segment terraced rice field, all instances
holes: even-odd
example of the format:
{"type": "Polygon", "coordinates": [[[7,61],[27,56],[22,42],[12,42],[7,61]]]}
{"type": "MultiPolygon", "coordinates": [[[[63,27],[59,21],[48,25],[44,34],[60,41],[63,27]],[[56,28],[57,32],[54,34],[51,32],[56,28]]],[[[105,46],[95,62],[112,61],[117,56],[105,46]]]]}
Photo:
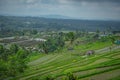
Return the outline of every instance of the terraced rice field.
{"type": "Polygon", "coordinates": [[[101,54],[97,54],[90,56],[83,56],[73,55],[73,53],[69,53],[53,54],[46,55],[38,59],[28,63],[29,68],[21,75],[19,75],[15,78],[18,80],[46,80],[46,77],[49,76],[53,78],[55,79],[53,80],[64,80],[65,77],[67,77],[66,74],[71,73],[79,79],[77,80],[120,80],[120,50],[117,50],[113,51],[105,52],[101,54]]]}

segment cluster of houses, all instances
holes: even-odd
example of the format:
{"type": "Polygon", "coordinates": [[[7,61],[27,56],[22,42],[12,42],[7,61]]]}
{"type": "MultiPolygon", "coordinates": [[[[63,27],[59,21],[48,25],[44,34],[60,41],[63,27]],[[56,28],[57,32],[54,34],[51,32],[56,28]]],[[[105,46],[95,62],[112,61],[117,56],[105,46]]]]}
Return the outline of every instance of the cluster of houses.
{"type": "Polygon", "coordinates": [[[0,44],[6,47],[7,47],[11,46],[9,45],[14,43],[20,45],[24,44],[24,47],[28,50],[35,51],[44,52],[40,49],[39,49],[36,47],[38,43],[47,41],[45,39],[37,38],[31,38],[25,37],[21,36],[23,37],[18,37],[17,41],[15,38],[16,37],[12,37],[0,38],[0,44]],[[8,43],[5,42],[7,39],[8,43]],[[31,44],[28,42],[33,42],[31,44]],[[26,45],[30,44],[30,46],[28,46],[26,45]],[[22,38],[26,38],[27,39],[22,39],[22,38]],[[21,40],[20,41],[20,39],[21,39],[21,40]],[[4,40],[5,40],[5,41],[4,42],[4,40]],[[35,47],[35,45],[36,45],[36,46],[35,47]]]}

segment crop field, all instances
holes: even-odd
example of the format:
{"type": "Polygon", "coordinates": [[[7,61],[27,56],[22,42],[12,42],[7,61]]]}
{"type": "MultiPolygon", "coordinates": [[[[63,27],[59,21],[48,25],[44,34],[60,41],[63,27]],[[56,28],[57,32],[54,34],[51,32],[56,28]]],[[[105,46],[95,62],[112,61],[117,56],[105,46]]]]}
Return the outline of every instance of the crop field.
{"type": "Polygon", "coordinates": [[[74,52],[70,52],[55,54],[47,54],[49,55],[41,54],[40,58],[38,58],[29,62],[28,65],[29,68],[27,69],[26,70],[22,75],[18,75],[15,79],[24,80],[48,80],[47,77],[51,78],[53,80],[67,80],[64,78],[67,78],[67,74],[71,73],[79,80],[119,80],[120,78],[120,50],[118,49],[115,50],[104,52],[100,54],[95,53],[95,54],[90,56],[82,55],[83,56],[78,55],[74,55],[74,52]]]}

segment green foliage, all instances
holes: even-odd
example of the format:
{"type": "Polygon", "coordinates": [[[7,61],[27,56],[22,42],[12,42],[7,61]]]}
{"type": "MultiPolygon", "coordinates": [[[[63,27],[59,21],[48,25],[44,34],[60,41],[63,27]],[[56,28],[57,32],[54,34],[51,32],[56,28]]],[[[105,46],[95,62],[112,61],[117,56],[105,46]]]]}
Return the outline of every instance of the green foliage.
{"type": "Polygon", "coordinates": [[[7,77],[6,73],[7,75],[7,64],[5,62],[5,60],[4,62],[1,58],[0,61],[0,80],[5,79],[3,78],[7,77]]]}
{"type": "Polygon", "coordinates": [[[105,37],[101,37],[100,41],[105,42],[109,39],[105,37]]]}
{"type": "Polygon", "coordinates": [[[7,49],[3,46],[0,47],[0,52],[1,50],[2,54],[0,54],[0,77],[1,75],[0,79],[4,79],[10,77],[14,77],[18,74],[24,72],[24,71],[27,67],[26,63],[26,59],[25,61],[26,57],[30,54],[29,53],[27,50],[20,48],[15,44],[12,44],[10,47],[10,49],[7,49]]]}
{"type": "Polygon", "coordinates": [[[64,79],[66,80],[78,80],[76,76],[73,75],[73,73],[69,73],[67,74],[67,78],[64,79]]]}
{"type": "Polygon", "coordinates": [[[3,45],[0,45],[0,56],[4,51],[3,45]]]}
{"type": "Polygon", "coordinates": [[[17,53],[17,57],[20,59],[24,59],[30,54],[28,50],[24,49],[19,49],[17,53]]]}
{"type": "Polygon", "coordinates": [[[67,36],[68,40],[70,40],[71,45],[75,39],[75,33],[74,32],[70,32],[66,34],[68,35],[67,36]]]}
{"type": "Polygon", "coordinates": [[[47,76],[45,80],[55,80],[53,77],[49,76],[47,76]]]}
{"type": "Polygon", "coordinates": [[[115,41],[115,38],[112,36],[109,37],[112,43],[113,45],[115,41]]]}
{"type": "Polygon", "coordinates": [[[8,59],[8,55],[12,54],[11,53],[9,49],[4,48],[4,46],[0,45],[0,59],[2,59],[6,61],[8,59]]]}
{"type": "Polygon", "coordinates": [[[116,76],[118,77],[115,77],[111,79],[108,80],[120,80],[120,76],[116,76]]]}
{"type": "Polygon", "coordinates": [[[31,34],[35,35],[39,32],[37,30],[33,30],[32,29],[31,34]]]}
{"type": "Polygon", "coordinates": [[[95,34],[93,37],[94,40],[95,38],[95,40],[99,38],[99,34],[95,34]]]}
{"type": "Polygon", "coordinates": [[[54,37],[49,38],[48,40],[40,44],[39,43],[39,48],[42,48],[47,55],[49,52],[53,52],[60,49],[64,47],[65,43],[65,42],[62,36],[60,35],[62,34],[58,35],[54,37]]]}
{"type": "Polygon", "coordinates": [[[12,44],[10,47],[10,50],[12,54],[18,53],[16,52],[20,49],[19,48],[16,44],[12,44]]]}

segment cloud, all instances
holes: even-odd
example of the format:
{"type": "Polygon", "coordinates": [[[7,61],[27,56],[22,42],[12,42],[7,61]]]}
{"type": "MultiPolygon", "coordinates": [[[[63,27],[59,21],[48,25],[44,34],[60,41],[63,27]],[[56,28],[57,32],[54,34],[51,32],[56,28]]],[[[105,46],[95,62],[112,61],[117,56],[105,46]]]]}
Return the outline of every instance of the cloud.
{"type": "Polygon", "coordinates": [[[89,4],[96,5],[97,4],[98,5],[102,5],[100,6],[104,5],[108,6],[106,5],[116,6],[120,7],[120,0],[66,0],[70,2],[76,3],[80,6],[83,6],[88,4],[91,5],[89,4]]]}
{"type": "Polygon", "coordinates": [[[0,0],[0,13],[4,13],[16,15],[27,15],[38,16],[44,14],[42,15],[47,14],[56,14],[68,16],[72,17],[77,18],[93,19],[99,19],[103,18],[102,19],[106,18],[107,20],[107,18],[116,19],[120,19],[120,0],[0,0]]]}
{"type": "MultiPolygon", "coordinates": [[[[40,1],[42,0],[37,1],[39,0],[20,0],[20,3],[24,5],[35,4],[39,2],[40,1]]],[[[18,0],[18,2],[19,2],[19,1],[18,0]]]]}
{"type": "Polygon", "coordinates": [[[37,3],[37,0],[26,0],[25,2],[28,4],[32,4],[37,3]]]}
{"type": "Polygon", "coordinates": [[[72,1],[83,2],[81,1],[90,2],[116,2],[116,3],[120,2],[120,0],[69,0],[67,1],[72,1]]]}

